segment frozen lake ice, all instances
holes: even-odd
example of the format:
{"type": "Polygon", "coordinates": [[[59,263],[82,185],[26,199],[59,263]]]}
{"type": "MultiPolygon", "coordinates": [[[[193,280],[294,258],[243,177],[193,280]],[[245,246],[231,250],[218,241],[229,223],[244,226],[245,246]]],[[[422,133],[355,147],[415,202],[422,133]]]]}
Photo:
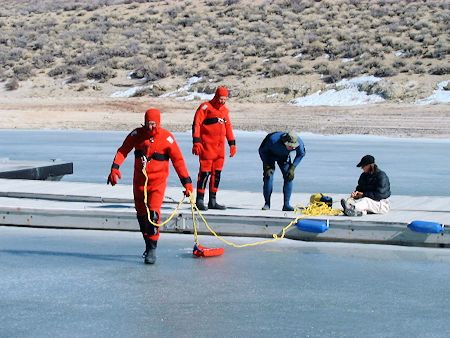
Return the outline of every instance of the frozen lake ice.
{"type": "MultiPolygon", "coordinates": [[[[309,134],[299,134],[304,141],[307,153],[296,172],[294,192],[317,193],[349,193],[354,189],[361,171],[354,166],[364,154],[373,154],[378,164],[390,177],[392,194],[404,195],[450,196],[450,139],[413,139],[347,135],[337,136],[328,136],[309,134]]],[[[65,176],[62,180],[98,183],[105,182],[115,153],[128,132],[101,131],[51,130],[0,130],[0,158],[6,157],[12,160],[48,160],[54,158],[74,162],[74,175],[65,176]]],[[[262,190],[262,167],[257,150],[266,133],[236,131],[238,154],[233,158],[227,158],[220,187],[224,189],[251,191],[257,192],[262,190]]],[[[175,134],[183,153],[192,177],[195,183],[198,169],[198,158],[191,154],[191,136],[189,132],[175,134]]],[[[123,175],[122,184],[131,184],[132,176],[133,154],[131,153],[121,169],[123,175]]],[[[274,191],[281,191],[282,178],[278,170],[275,176],[274,191]]],[[[173,171],[169,181],[169,186],[179,186],[178,178],[173,171]]]]}
{"type": "MultiPolygon", "coordinates": [[[[449,337],[450,297],[450,251],[446,249],[428,249],[365,244],[319,243],[285,240],[267,245],[240,249],[226,247],[223,256],[204,259],[192,258],[193,235],[163,234],[157,250],[158,260],[155,266],[144,265],[140,256],[144,246],[139,232],[47,229],[0,227],[0,337],[9,337],[226,337],[449,337]]],[[[201,243],[207,246],[221,246],[212,237],[200,237],[201,243]]],[[[231,237],[233,242],[246,243],[257,239],[231,237]]]]}

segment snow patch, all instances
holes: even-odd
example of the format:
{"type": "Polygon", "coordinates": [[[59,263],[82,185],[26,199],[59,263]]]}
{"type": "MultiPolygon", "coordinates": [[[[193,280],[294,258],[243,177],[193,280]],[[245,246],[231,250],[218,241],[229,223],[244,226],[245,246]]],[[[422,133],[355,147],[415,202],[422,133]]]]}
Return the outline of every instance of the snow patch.
{"type": "Polygon", "coordinates": [[[443,81],[437,84],[437,89],[433,91],[432,95],[426,98],[422,99],[416,101],[415,104],[422,105],[434,104],[441,103],[450,103],[450,90],[445,90],[444,87],[445,87],[449,84],[450,80],[446,80],[448,81],[443,81]]]}
{"type": "Polygon", "coordinates": [[[356,86],[366,83],[374,83],[378,82],[382,80],[381,78],[372,75],[370,76],[363,76],[355,78],[349,79],[344,79],[336,83],[337,86],[350,87],[356,86]]]}
{"type": "Polygon", "coordinates": [[[118,91],[111,94],[110,97],[119,98],[126,98],[133,97],[144,90],[150,88],[150,89],[154,86],[152,85],[148,86],[139,86],[130,88],[124,91],[118,91]]]}
{"type": "Polygon", "coordinates": [[[194,76],[190,78],[189,78],[186,84],[183,86],[174,91],[166,93],[160,96],[161,97],[174,97],[178,100],[190,101],[198,99],[201,100],[209,100],[213,98],[214,94],[209,94],[198,92],[191,92],[189,91],[192,85],[200,81],[203,78],[194,76]],[[181,96],[179,95],[182,94],[187,92],[187,95],[181,96]]]}
{"type": "Polygon", "coordinates": [[[187,95],[179,97],[177,97],[177,100],[182,100],[187,101],[198,100],[207,101],[211,100],[214,96],[214,94],[209,94],[197,92],[192,92],[187,95]]]}
{"type": "Polygon", "coordinates": [[[338,90],[334,89],[328,90],[323,92],[319,91],[311,95],[294,99],[290,101],[291,104],[299,106],[350,106],[370,104],[386,101],[381,96],[377,95],[368,95],[366,92],[358,90],[360,85],[366,83],[376,83],[382,79],[374,76],[363,76],[358,78],[348,79],[344,79],[335,84],[338,90]]]}

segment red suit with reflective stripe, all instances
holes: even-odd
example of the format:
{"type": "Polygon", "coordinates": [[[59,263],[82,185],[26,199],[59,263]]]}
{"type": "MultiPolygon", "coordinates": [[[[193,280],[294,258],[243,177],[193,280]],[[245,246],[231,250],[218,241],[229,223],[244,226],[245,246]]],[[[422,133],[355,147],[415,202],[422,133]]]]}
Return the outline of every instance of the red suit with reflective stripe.
{"type": "Polygon", "coordinates": [[[209,175],[212,175],[209,184],[210,192],[217,192],[220,180],[220,174],[224,164],[225,152],[225,137],[231,147],[235,147],[235,139],[228,109],[220,99],[222,97],[228,98],[228,90],[224,87],[218,87],[214,97],[211,101],[202,103],[195,113],[192,130],[194,149],[198,147],[199,151],[193,151],[195,155],[199,155],[200,168],[198,177],[197,188],[197,194],[204,194],[209,175]]]}
{"type": "MultiPolygon", "coordinates": [[[[135,148],[135,159],[133,185],[135,207],[138,218],[141,216],[147,217],[147,210],[144,200],[144,196],[145,176],[142,170],[144,165],[148,179],[147,186],[147,207],[151,213],[156,212],[156,217],[151,221],[159,222],[159,217],[164,196],[169,172],[169,165],[168,161],[170,158],[183,186],[190,184],[191,180],[183,157],[173,135],[168,131],[160,127],[160,112],[155,109],[149,109],[146,113],[145,118],[145,122],[152,121],[156,122],[156,127],[150,131],[145,126],[133,130],[125,139],[122,145],[118,150],[114,159],[113,165],[121,166],[130,151],[135,148]]],[[[159,230],[156,228],[153,234],[147,237],[155,241],[159,238],[159,230]]]]}

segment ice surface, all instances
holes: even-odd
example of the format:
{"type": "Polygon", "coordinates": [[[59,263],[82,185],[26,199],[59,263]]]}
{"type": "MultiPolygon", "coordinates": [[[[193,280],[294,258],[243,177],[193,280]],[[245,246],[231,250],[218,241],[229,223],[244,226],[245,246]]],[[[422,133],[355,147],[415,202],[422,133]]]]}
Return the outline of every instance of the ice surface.
{"type": "MultiPolygon", "coordinates": [[[[294,182],[294,192],[317,193],[348,193],[354,189],[361,171],[356,165],[361,157],[367,154],[372,154],[380,166],[390,177],[392,194],[411,195],[450,196],[450,171],[448,166],[442,165],[442,158],[450,158],[450,140],[442,139],[408,139],[352,135],[328,136],[300,133],[306,147],[306,155],[297,170],[294,182]]],[[[105,183],[110,170],[111,163],[117,149],[122,143],[129,131],[118,132],[104,131],[42,131],[0,130],[1,157],[7,157],[13,160],[47,160],[55,158],[74,162],[74,174],[66,176],[62,180],[98,183],[105,183]]],[[[226,159],[221,182],[221,189],[262,192],[262,165],[258,153],[258,146],[267,133],[236,131],[238,153],[235,157],[226,159]]],[[[198,169],[198,157],[191,155],[192,140],[190,132],[174,134],[181,149],[194,182],[198,169]]],[[[131,153],[121,168],[123,184],[131,184],[134,163],[131,153]]],[[[277,168],[275,175],[274,192],[280,192],[282,187],[282,178],[277,168]]],[[[169,181],[169,186],[180,187],[180,181],[172,169],[169,181]]]]}
{"type": "MultiPolygon", "coordinates": [[[[143,241],[139,232],[92,231],[0,227],[0,308],[0,337],[143,337],[210,337],[214,336],[247,337],[375,337],[386,335],[400,337],[444,337],[449,335],[450,292],[450,251],[446,249],[427,249],[385,246],[302,242],[285,240],[262,246],[238,249],[226,246],[224,256],[198,259],[192,257],[193,235],[162,234],[157,251],[158,262],[152,267],[142,264],[143,241]]],[[[199,236],[200,243],[209,247],[224,247],[212,237],[199,236]]],[[[232,242],[247,243],[257,239],[229,237],[232,242]]]]}

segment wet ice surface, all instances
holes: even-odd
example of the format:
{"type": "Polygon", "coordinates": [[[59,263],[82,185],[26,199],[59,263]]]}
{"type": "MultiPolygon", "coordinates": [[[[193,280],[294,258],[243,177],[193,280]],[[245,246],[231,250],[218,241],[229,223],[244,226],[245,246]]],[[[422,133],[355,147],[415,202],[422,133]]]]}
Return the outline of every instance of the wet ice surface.
{"type": "MultiPolygon", "coordinates": [[[[319,193],[350,193],[355,187],[361,170],[354,166],[365,153],[374,155],[381,168],[390,176],[392,194],[411,195],[450,196],[450,166],[448,162],[450,155],[450,140],[440,139],[404,139],[368,136],[325,136],[309,134],[300,134],[305,144],[307,153],[296,172],[294,192],[319,193]]],[[[78,131],[31,131],[1,130],[0,135],[0,157],[8,157],[12,160],[47,160],[55,158],[74,162],[74,174],[63,178],[67,181],[105,183],[115,153],[128,132],[78,131]]],[[[238,131],[236,134],[238,153],[234,158],[227,158],[220,185],[221,189],[240,190],[258,192],[262,190],[262,167],[257,150],[266,133],[262,132],[246,132],[238,131]]],[[[175,133],[195,184],[198,167],[198,158],[191,154],[192,139],[189,132],[175,133]]],[[[133,154],[131,153],[121,169],[123,175],[122,184],[131,184],[132,178],[133,154]]],[[[277,169],[275,176],[274,191],[281,192],[282,178],[277,169]]],[[[180,186],[179,180],[173,171],[169,181],[169,186],[180,186]]]]}
{"type": "MultiPolygon", "coordinates": [[[[121,232],[0,227],[0,337],[65,337],[97,336],[120,337],[156,336],[183,337],[238,336],[257,337],[289,336],[354,337],[395,337],[406,336],[441,337],[450,335],[450,306],[450,251],[446,249],[428,249],[386,246],[304,242],[284,240],[269,245],[239,249],[226,247],[224,256],[198,260],[191,255],[193,236],[162,234],[157,252],[158,260],[155,266],[145,266],[140,257],[144,244],[139,233],[121,232]]],[[[222,246],[210,237],[201,237],[201,243],[207,246],[222,246]]],[[[239,243],[258,240],[246,238],[227,238],[239,243]]]]}

